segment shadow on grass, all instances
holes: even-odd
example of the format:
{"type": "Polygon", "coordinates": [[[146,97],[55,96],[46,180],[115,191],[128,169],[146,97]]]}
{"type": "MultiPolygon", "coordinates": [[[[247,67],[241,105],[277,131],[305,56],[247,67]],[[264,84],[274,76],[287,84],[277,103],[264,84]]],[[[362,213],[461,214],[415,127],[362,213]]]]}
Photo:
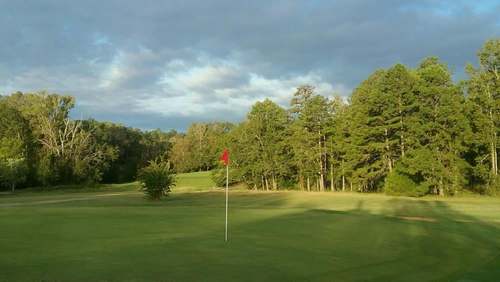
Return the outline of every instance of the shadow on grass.
{"type": "MultiPolygon", "coordinates": [[[[192,241],[205,241],[209,238],[216,238],[216,233],[175,241],[176,246],[183,245],[186,251],[196,251],[201,259],[192,266],[212,280],[285,281],[488,281],[498,281],[500,274],[500,229],[496,226],[454,210],[444,201],[423,201],[394,198],[388,201],[386,210],[378,215],[364,209],[364,200],[358,201],[354,209],[343,211],[324,209],[310,209],[287,213],[261,220],[257,219],[231,226],[231,241],[226,245],[208,240],[212,244],[192,248],[192,241]],[[226,268],[231,268],[231,276],[223,274],[226,268]],[[433,221],[419,220],[432,217],[433,221]]],[[[255,210],[245,208],[245,204],[233,208],[233,222],[255,216],[255,210]]],[[[269,199],[262,205],[283,208],[286,203],[277,199],[269,199]]],[[[173,276],[180,279],[193,277],[173,276]]]]}
{"type": "Polygon", "coordinates": [[[178,194],[158,203],[145,202],[136,196],[132,199],[125,197],[89,202],[84,205],[106,207],[106,209],[73,209],[62,217],[58,209],[36,210],[45,213],[32,221],[43,220],[33,238],[30,224],[19,225],[25,216],[2,225],[8,230],[25,227],[27,232],[11,237],[12,241],[25,244],[27,253],[22,255],[20,249],[14,244],[5,245],[4,258],[19,256],[18,263],[5,260],[4,280],[23,280],[135,281],[336,281],[497,281],[500,276],[500,231],[498,225],[488,223],[452,209],[446,202],[395,198],[383,202],[384,210],[376,214],[369,210],[369,198],[354,199],[354,208],[343,210],[334,209],[298,207],[291,205],[286,196],[278,193],[232,193],[230,203],[230,242],[224,243],[224,192],[178,194]],[[436,221],[421,221],[414,218],[432,218],[436,221]],[[38,243],[44,237],[45,246],[38,243]],[[142,208],[131,207],[140,203],[142,208]]]}

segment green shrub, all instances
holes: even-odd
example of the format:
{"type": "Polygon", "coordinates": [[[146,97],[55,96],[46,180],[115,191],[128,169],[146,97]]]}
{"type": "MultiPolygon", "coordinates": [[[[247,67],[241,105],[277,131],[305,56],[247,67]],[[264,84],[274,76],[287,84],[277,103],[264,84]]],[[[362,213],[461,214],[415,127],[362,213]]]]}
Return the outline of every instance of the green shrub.
{"type": "Polygon", "coordinates": [[[485,191],[487,195],[494,196],[500,195],[500,177],[496,175],[490,175],[490,181],[489,185],[485,185],[485,191]]]}
{"type": "MultiPolygon", "coordinates": [[[[213,181],[216,185],[218,187],[225,187],[226,183],[226,169],[224,166],[224,168],[212,170],[211,175],[211,177],[213,181]]],[[[239,174],[239,171],[235,169],[230,169],[229,174],[229,185],[232,185],[237,183],[241,181],[239,174]]]]}
{"type": "Polygon", "coordinates": [[[280,180],[279,178],[278,185],[279,189],[294,190],[299,190],[299,188],[295,180],[296,179],[286,178],[281,178],[280,180]]]}
{"type": "Polygon", "coordinates": [[[384,192],[389,195],[419,197],[423,196],[428,193],[429,189],[428,185],[424,182],[422,183],[418,183],[414,182],[411,178],[404,174],[400,173],[396,171],[394,171],[388,175],[385,180],[384,188],[384,192]]]}
{"type": "Polygon", "coordinates": [[[141,169],[138,174],[138,178],[142,185],[142,189],[148,198],[154,200],[159,200],[163,196],[167,196],[169,192],[171,192],[172,187],[175,186],[175,175],[172,170],[169,162],[167,162],[160,160],[156,160],[154,161],[150,161],[148,166],[141,169]]]}
{"type": "Polygon", "coordinates": [[[22,158],[14,158],[0,159],[0,186],[5,186],[10,188],[12,192],[14,192],[17,184],[25,182],[27,177],[26,177],[28,169],[25,159],[21,157],[22,158]]]}

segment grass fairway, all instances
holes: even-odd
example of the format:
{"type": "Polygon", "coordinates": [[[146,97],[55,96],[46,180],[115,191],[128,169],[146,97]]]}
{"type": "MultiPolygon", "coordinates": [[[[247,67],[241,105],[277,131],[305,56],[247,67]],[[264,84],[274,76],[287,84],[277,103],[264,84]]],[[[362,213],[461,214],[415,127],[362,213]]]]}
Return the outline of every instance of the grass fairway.
{"type": "Polygon", "coordinates": [[[230,243],[224,243],[224,192],[213,188],[207,173],[180,175],[177,189],[168,199],[158,202],[147,201],[136,190],[136,184],[118,186],[115,194],[111,185],[102,192],[48,193],[21,193],[15,196],[0,195],[0,281],[267,281],[425,281],[429,280],[452,281],[500,281],[500,199],[479,197],[444,199],[429,198],[421,199],[397,198],[375,195],[341,193],[261,192],[232,192],[230,196],[230,243]]]}
{"type": "Polygon", "coordinates": [[[205,191],[215,188],[215,183],[211,179],[210,172],[196,172],[192,173],[179,174],[177,177],[177,185],[173,190],[176,192],[194,192],[205,191]]]}

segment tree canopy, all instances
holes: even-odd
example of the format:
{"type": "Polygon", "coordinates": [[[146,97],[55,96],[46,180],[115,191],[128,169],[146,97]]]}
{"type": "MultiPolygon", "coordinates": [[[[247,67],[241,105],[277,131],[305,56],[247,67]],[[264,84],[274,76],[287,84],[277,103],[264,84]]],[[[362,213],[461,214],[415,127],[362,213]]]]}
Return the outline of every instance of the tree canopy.
{"type": "Polygon", "coordinates": [[[427,194],[452,195],[464,190],[482,193],[498,193],[500,189],[497,154],[499,141],[500,117],[500,39],[491,39],[478,51],[478,66],[467,65],[468,79],[454,83],[450,69],[437,57],[424,58],[414,69],[399,63],[384,69],[378,69],[356,87],[349,98],[334,95],[319,95],[313,85],[300,85],[290,96],[290,102],[287,108],[268,99],[255,103],[243,121],[236,124],[226,122],[194,123],[184,132],[144,131],[113,123],[91,120],[70,120],[69,114],[75,103],[74,97],[45,93],[17,93],[0,97],[0,185],[10,189],[19,186],[49,185],[71,183],[122,182],[136,180],[138,170],[157,158],[168,160],[176,172],[182,172],[214,170],[214,176],[220,178],[218,157],[224,148],[229,148],[231,155],[232,182],[244,182],[252,189],[272,190],[285,189],[298,189],[310,191],[347,190],[365,192],[385,191],[393,194],[418,196],[427,194]]]}

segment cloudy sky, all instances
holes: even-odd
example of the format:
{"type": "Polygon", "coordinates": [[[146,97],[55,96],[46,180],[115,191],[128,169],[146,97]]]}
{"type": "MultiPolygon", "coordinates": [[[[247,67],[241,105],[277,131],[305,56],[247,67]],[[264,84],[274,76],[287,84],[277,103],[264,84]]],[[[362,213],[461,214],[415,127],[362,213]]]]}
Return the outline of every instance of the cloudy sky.
{"type": "Polygon", "coordinates": [[[338,94],[348,96],[354,87],[375,69],[387,67],[398,62],[414,66],[425,56],[436,55],[449,64],[457,79],[462,78],[465,62],[476,63],[475,54],[486,39],[500,36],[500,1],[396,1],[326,1],[263,0],[241,1],[230,0],[126,1],[93,1],[0,0],[0,94],[8,94],[14,91],[34,91],[41,90],[77,96],[77,105],[72,116],[113,121],[144,129],[160,128],[184,130],[190,122],[218,120],[239,121],[255,101],[267,98],[286,106],[296,86],[307,83],[315,85],[320,93],[326,95],[338,94]]]}

